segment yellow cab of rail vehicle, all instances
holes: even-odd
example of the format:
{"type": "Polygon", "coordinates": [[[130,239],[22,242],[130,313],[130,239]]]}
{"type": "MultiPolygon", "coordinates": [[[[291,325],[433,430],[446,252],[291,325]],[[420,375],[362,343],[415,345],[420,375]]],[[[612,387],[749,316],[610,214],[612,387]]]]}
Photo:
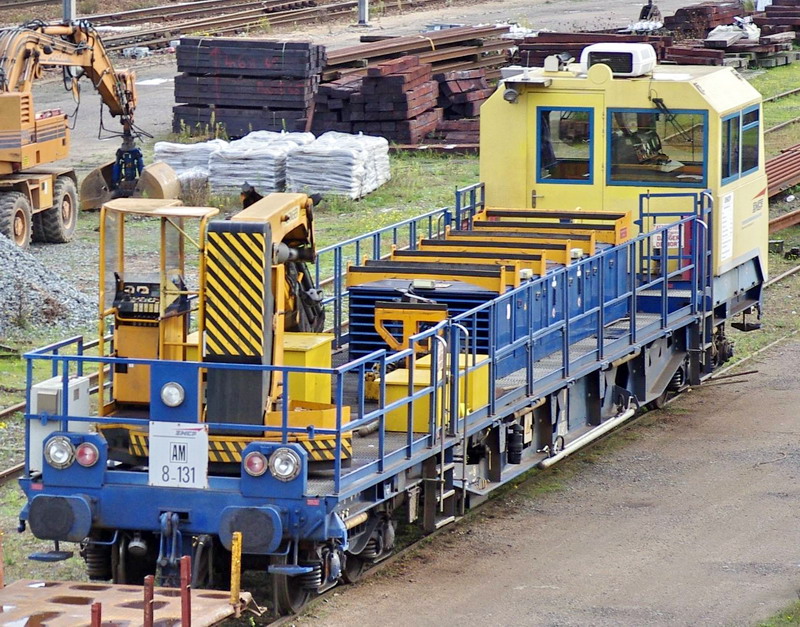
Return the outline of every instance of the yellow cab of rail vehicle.
{"type": "MultiPolygon", "coordinates": [[[[481,178],[486,184],[486,205],[492,207],[526,207],[539,209],[631,212],[643,232],[688,212],[686,201],[675,193],[708,191],[712,203],[711,220],[715,304],[734,301],[742,289],[766,279],[767,270],[768,204],[760,94],[731,67],[657,65],[655,51],[648,44],[598,44],[586,47],[578,64],[550,56],[542,68],[505,68],[504,82],[481,110],[481,178]]],[[[753,303],[744,297],[731,309],[742,312],[753,303]]],[[[668,233],[669,247],[678,246],[677,233],[668,233]]]]}

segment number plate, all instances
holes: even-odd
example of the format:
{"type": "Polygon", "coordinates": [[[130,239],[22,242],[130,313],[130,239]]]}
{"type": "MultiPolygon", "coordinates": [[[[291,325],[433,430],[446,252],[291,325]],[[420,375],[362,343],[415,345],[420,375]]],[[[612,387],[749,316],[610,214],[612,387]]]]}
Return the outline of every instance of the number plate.
{"type": "Polygon", "coordinates": [[[149,485],[184,488],[208,488],[208,425],[193,423],[151,422],[149,429],[149,485]]]}

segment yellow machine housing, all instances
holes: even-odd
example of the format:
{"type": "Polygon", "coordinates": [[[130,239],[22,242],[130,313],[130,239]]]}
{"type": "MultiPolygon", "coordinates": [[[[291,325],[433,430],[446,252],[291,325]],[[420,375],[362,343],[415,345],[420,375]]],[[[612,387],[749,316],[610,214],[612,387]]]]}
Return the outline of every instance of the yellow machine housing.
{"type": "MultiPolygon", "coordinates": [[[[519,69],[519,74],[507,78],[481,109],[480,177],[486,184],[486,207],[532,208],[550,210],[611,211],[630,212],[638,219],[640,195],[649,194],[645,202],[647,213],[672,211],[690,213],[685,198],[661,198],[659,194],[710,190],[714,205],[711,228],[714,236],[713,273],[718,276],[756,257],[762,277],[766,275],[768,213],[760,94],[731,68],[698,66],[656,66],[652,72],[636,77],[615,76],[608,65],[569,64],[553,72],[540,68],[519,69]]],[[[653,223],[647,219],[641,227],[648,231],[653,223]]]]}
{"type": "MultiPolygon", "coordinates": [[[[219,211],[211,207],[182,207],[179,201],[119,199],[106,203],[101,210],[101,338],[107,333],[105,321],[113,317],[114,357],[205,363],[197,370],[197,391],[186,396],[197,400],[196,414],[204,421],[234,424],[280,426],[284,424],[305,431],[291,436],[289,440],[302,442],[313,462],[333,461],[336,439],[325,435],[308,436],[307,428],[336,428],[337,412],[331,401],[331,375],[319,373],[290,373],[288,396],[280,373],[260,370],[226,370],[223,364],[292,365],[310,368],[331,368],[331,335],[322,333],[321,309],[309,304],[306,288],[310,276],[304,262],[314,260],[312,202],[304,194],[274,194],[227,220],[211,220],[219,211]],[[128,242],[128,225],[135,220],[138,239],[145,221],[158,222],[158,266],[128,242]]],[[[110,397],[104,400],[101,415],[122,417],[147,415],[154,398],[151,365],[135,364],[113,371],[110,397]]],[[[209,460],[214,463],[239,463],[244,446],[259,437],[233,429],[209,436],[209,460]]],[[[111,446],[120,449],[121,459],[148,457],[148,430],[120,424],[105,428],[111,446]]],[[[342,459],[352,457],[351,438],[343,439],[342,459]]],[[[349,422],[349,407],[343,407],[340,420],[349,422]]],[[[274,431],[262,439],[280,438],[274,431]]],[[[101,352],[107,353],[105,341],[101,339],[101,352]]],[[[100,372],[101,387],[108,375],[100,372]]]]}

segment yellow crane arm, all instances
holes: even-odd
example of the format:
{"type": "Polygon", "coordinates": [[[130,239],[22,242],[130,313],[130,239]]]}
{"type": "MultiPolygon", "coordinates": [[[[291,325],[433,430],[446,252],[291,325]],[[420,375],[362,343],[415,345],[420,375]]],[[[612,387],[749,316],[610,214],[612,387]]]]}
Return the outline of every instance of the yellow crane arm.
{"type": "Polygon", "coordinates": [[[77,67],[82,68],[97,90],[113,116],[120,116],[125,126],[131,125],[136,103],[135,84],[132,73],[122,71],[116,72],[97,32],[89,24],[79,22],[75,24],[53,25],[46,24],[0,30],[0,92],[30,92],[32,82],[38,78],[44,66],[77,67]]]}

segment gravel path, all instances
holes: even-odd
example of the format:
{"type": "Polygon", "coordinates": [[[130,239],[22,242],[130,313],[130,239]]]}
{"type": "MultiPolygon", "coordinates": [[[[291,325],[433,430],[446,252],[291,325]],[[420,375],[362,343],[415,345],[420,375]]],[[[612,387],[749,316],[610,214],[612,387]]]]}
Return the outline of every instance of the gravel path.
{"type": "Polygon", "coordinates": [[[798,523],[800,460],[797,444],[800,433],[800,371],[790,366],[800,361],[800,342],[795,341],[771,350],[746,369],[758,368],[760,373],[686,393],[664,412],[655,412],[615,438],[617,443],[593,456],[593,450],[567,464],[560,489],[544,494],[523,483],[517,492],[489,504],[467,523],[458,525],[385,575],[343,591],[333,600],[314,609],[302,625],[535,625],[539,626],[694,625],[751,625],[796,600],[800,573],[800,527],[798,523]]]}

